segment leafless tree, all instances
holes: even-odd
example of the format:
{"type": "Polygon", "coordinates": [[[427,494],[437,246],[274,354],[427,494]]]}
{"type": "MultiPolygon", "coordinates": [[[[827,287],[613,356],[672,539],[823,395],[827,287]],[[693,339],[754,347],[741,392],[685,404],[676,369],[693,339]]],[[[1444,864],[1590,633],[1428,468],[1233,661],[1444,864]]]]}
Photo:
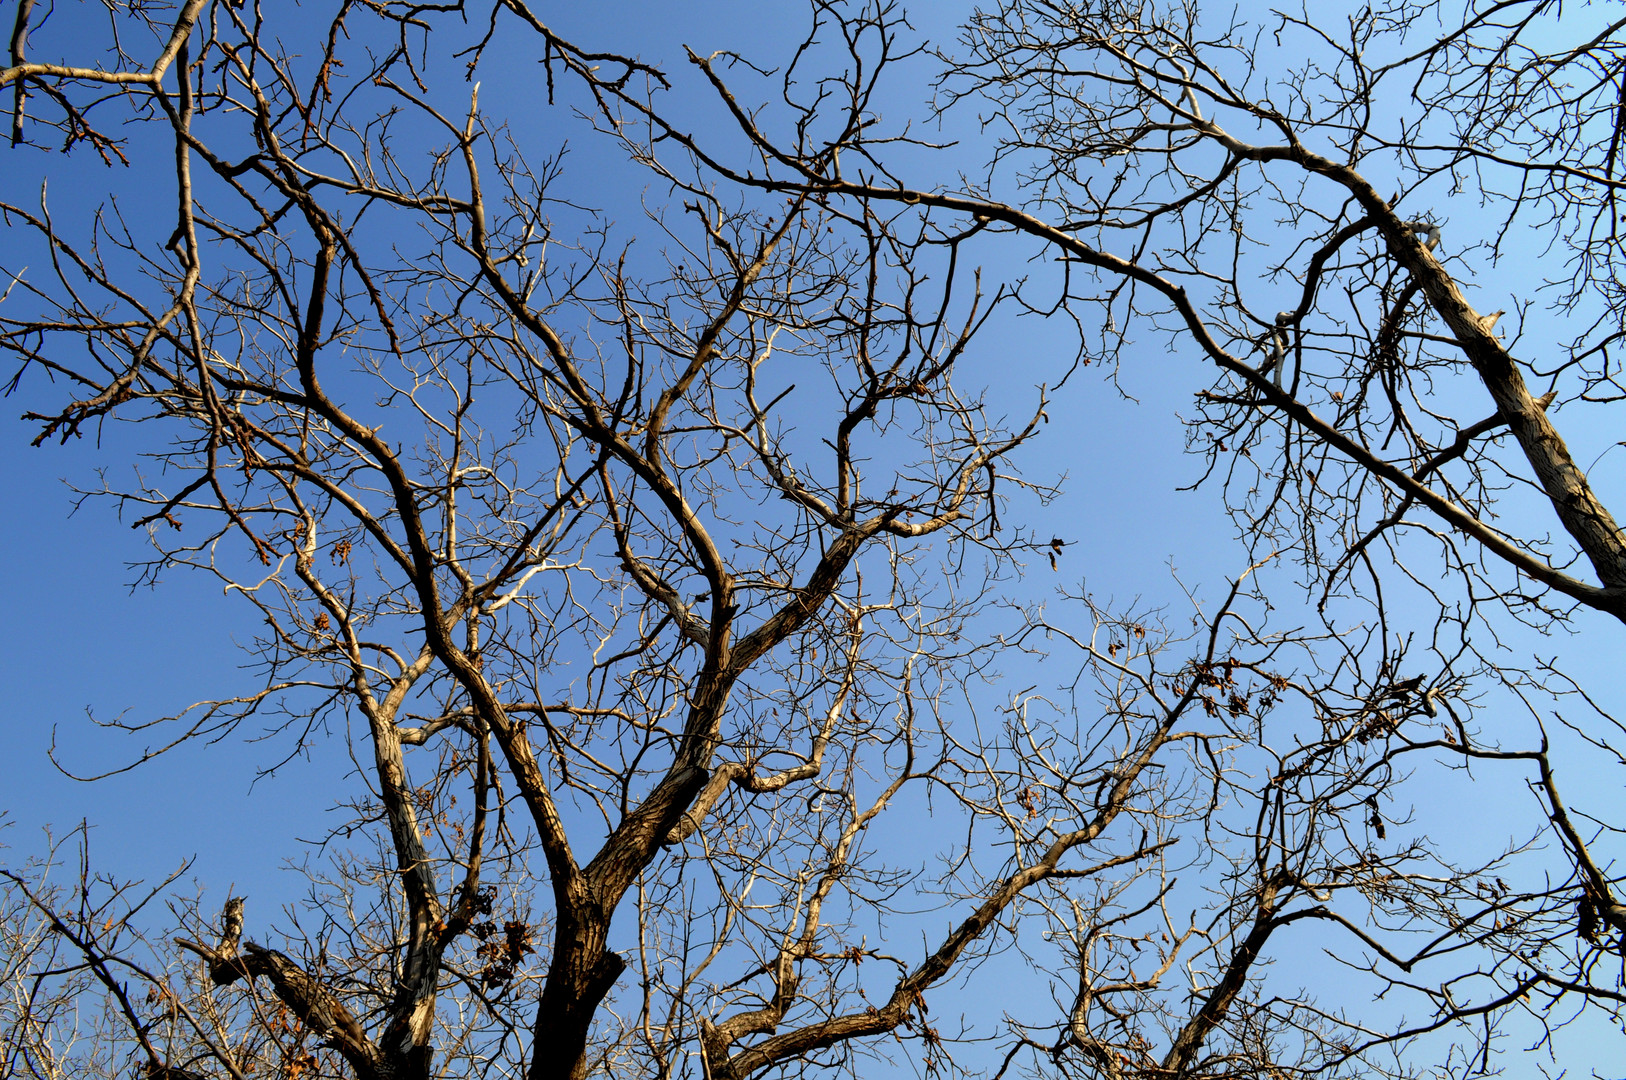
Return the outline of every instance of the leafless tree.
{"type": "Polygon", "coordinates": [[[12,144],[63,142],[65,168],[107,167],[167,192],[163,215],[108,195],[92,220],[66,226],[49,199],[0,192],[9,246],[41,257],[8,265],[0,332],[42,443],[137,423],[157,465],[138,484],[95,489],[152,539],[151,570],[210,574],[262,620],[254,688],[134,727],[164,749],[269,722],[294,752],[353,756],[351,818],[323,844],[294,926],[272,932],[248,896],[210,902],[28,867],[6,872],[5,962],[38,990],[6,1003],[12,1069],[182,1076],[750,1076],[874,1070],[894,1055],[925,1071],[1148,1077],[1450,1076],[1491,1069],[1503,1037],[1549,1043],[1574,1015],[1618,1017],[1626,918],[1608,818],[1567,807],[1546,725],[1620,766],[1619,724],[1561,669],[1514,660],[1496,634],[1565,627],[1588,608],[1625,619],[1626,545],[1557,425],[1560,412],[1615,402],[1617,149],[1625,127],[1622,25],[1570,28],[1546,2],[1368,7],[1337,22],[1280,12],[1253,26],[1179,5],[1014,1],[972,16],[957,47],[927,51],[890,5],[815,3],[810,33],[781,57],[691,56],[698,88],[646,61],[563,40],[530,5],[340,3],[323,15],[206,0],[110,9],[112,61],[35,59],[88,47],[22,0],[11,41],[12,144]],[[1068,546],[1019,523],[1056,490],[1018,467],[1090,366],[1129,367],[1149,338],[1205,359],[1189,433],[1244,539],[1218,602],[1194,589],[1187,610],[1010,604],[1008,583],[1068,546]],[[587,207],[559,153],[491,112],[501,58],[517,47],[541,63],[536,99],[595,134],[605,159],[659,187],[634,233],[587,207]],[[1432,779],[1516,791],[1528,784],[1529,827],[1500,850],[1474,854],[1410,803],[1432,779]],[[1561,269],[1499,329],[1472,291],[1532,230],[1561,269]],[[1069,319],[1079,350],[1010,372],[1011,337],[1035,314],[1069,319]],[[1281,986],[1269,966],[1310,935],[1349,992],[1281,986]],[[887,119],[889,78],[928,73],[938,94],[932,116],[887,119]],[[1498,212],[1488,234],[1460,239],[1437,201],[1457,196],[1498,212]],[[922,135],[931,119],[988,147],[976,163],[922,135]],[[1530,723],[1485,727],[1483,702],[1522,703],[1530,723]],[[1526,539],[1507,526],[1540,510],[1565,538],[1526,539]],[[152,895],[168,895],[180,937],[152,937],[152,895]],[[990,1009],[985,989],[1016,978],[1030,994],[990,1009]],[[64,1009],[100,1001],[82,1036],[64,1009]]]}

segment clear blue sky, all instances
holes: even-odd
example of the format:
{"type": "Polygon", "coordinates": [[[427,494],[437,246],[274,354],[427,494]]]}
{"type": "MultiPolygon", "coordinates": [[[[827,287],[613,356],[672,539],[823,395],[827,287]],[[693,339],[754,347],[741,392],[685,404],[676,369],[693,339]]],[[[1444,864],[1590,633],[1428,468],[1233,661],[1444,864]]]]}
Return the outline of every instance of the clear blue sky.
{"type": "MultiPolygon", "coordinates": [[[[302,851],[293,840],[321,835],[350,765],[347,760],[292,760],[271,777],[255,780],[270,747],[233,735],[217,745],[190,745],[132,772],[87,786],[67,779],[47,758],[54,739],[63,766],[92,773],[127,762],[148,741],[96,730],[86,716],[143,720],[170,713],[199,698],[232,693],[252,683],[234,643],[251,633],[250,612],[203,579],[173,573],[157,588],[131,587],[146,543],[102,501],[76,506],[71,487],[95,487],[98,468],[126,475],[142,450],[141,433],[113,425],[67,446],[29,447],[35,428],[18,420],[40,388],[35,379],[6,401],[1,447],[10,513],[0,519],[5,589],[13,617],[0,623],[0,675],[8,692],[0,723],[0,807],[13,827],[0,837],[16,855],[39,850],[41,828],[91,822],[95,864],[118,874],[154,878],[195,857],[194,876],[214,895],[249,891],[269,905],[300,893],[304,879],[278,870],[302,851]]],[[[1120,370],[1116,384],[1093,370],[1075,382],[1051,413],[1057,418],[1023,466],[1036,479],[1065,476],[1065,496],[1047,510],[1041,528],[1069,540],[1061,575],[1035,565],[1023,587],[1035,599],[1082,578],[1099,595],[1179,603],[1171,568],[1211,597],[1244,561],[1212,492],[1179,493],[1200,471],[1200,460],[1183,454],[1180,415],[1209,377],[1192,357],[1155,348],[1120,370]]],[[[680,46],[755,54],[783,44],[803,23],[803,5],[732,2],[649,4],[625,1],[559,6],[555,28],[584,44],[632,51],[674,70],[686,69],[680,46]]],[[[1546,639],[1510,633],[1512,652],[1560,657],[1601,700],[1619,705],[1619,624],[1583,617],[1578,636],[1546,639]]],[[[0,193],[19,202],[31,201],[41,170],[51,170],[51,200],[70,207],[106,182],[97,174],[82,189],[74,170],[101,170],[84,148],[71,161],[27,149],[0,151],[0,193]]],[[[1419,807],[1418,822],[1456,821],[1482,845],[1499,844],[1508,831],[1497,811],[1529,823],[1530,798],[1519,783],[1502,787],[1503,803],[1472,807],[1471,822],[1451,800],[1475,797],[1471,788],[1438,787],[1419,807]]],[[[1615,448],[1618,430],[1583,420],[1571,432],[1606,501],[1626,503],[1626,459],[1615,448]]],[[[544,136],[549,114],[524,108],[536,91],[525,68],[507,85],[490,66],[481,104],[508,113],[520,136],[544,136]]],[[[1025,356],[1070,351],[1068,330],[1028,320],[1009,341],[1011,370],[1021,373],[1025,356]]],[[[570,167],[598,171],[606,198],[635,199],[639,183],[584,147],[570,167]]],[[[1573,799],[1618,808],[1619,786],[1602,774],[1584,774],[1574,756],[1573,799]]],[[[942,37],[964,5],[921,4],[914,23],[924,34],[942,37]]],[[[1474,204],[1447,204],[1453,238],[1471,234],[1485,220],[1474,204]]],[[[1483,282],[1485,294],[1517,292],[1529,270],[1511,265],[1483,282]]],[[[898,87],[900,111],[917,110],[927,90],[898,87]]],[[[1530,735],[1530,726],[1509,709],[1510,742],[1530,735]]],[[[1028,988],[1036,1011],[1049,991],[1028,988]]],[[[127,207],[143,198],[139,190],[125,193],[127,207]]],[[[79,17],[64,4],[57,20],[79,17]]]]}
{"type": "MultiPolygon", "coordinates": [[[[196,875],[213,886],[259,880],[292,851],[287,838],[321,832],[328,800],[347,763],[293,761],[275,777],[254,783],[267,749],[232,737],[212,746],[190,746],[124,775],[87,786],[66,780],[46,758],[54,734],[64,766],[88,773],[118,767],[152,739],[95,731],[87,716],[144,720],[174,712],[194,700],[242,691],[251,679],[233,642],[252,632],[249,613],[202,579],[170,572],[158,588],[133,585],[150,548],[105,501],[89,500],[77,508],[73,488],[95,487],[97,469],[130,476],[142,449],[141,433],[115,423],[66,445],[29,446],[38,429],[19,419],[43,385],[32,376],[4,410],[5,477],[16,511],[0,522],[7,591],[21,617],[4,623],[4,679],[11,692],[0,772],[0,804],[14,824],[7,842],[27,851],[38,828],[92,822],[99,862],[143,877],[197,856],[196,875]]],[[[1101,376],[1087,374],[1053,412],[1060,421],[1023,465],[1035,479],[1067,475],[1068,498],[1050,509],[1053,533],[1080,544],[1064,560],[1073,585],[1086,572],[1091,588],[1119,598],[1170,594],[1170,563],[1196,578],[1235,572],[1241,556],[1217,540],[1229,533],[1208,494],[1178,495],[1173,489],[1196,476],[1197,462],[1182,455],[1176,408],[1187,401],[1200,372],[1177,357],[1156,355],[1120,374],[1127,400],[1101,376]],[[1114,456],[1126,444],[1137,448],[1133,469],[1114,456]],[[1110,527],[1102,528],[1101,507],[1135,509],[1110,513],[1110,527]]],[[[724,3],[653,5],[624,2],[564,6],[554,26],[567,37],[630,51],[688,75],[681,46],[754,55],[782,44],[804,24],[801,4],[724,3]]],[[[82,148],[70,159],[26,149],[7,152],[6,197],[31,204],[42,168],[50,170],[50,202],[78,210],[107,183],[101,166],[82,148]]],[[[520,80],[510,87],[483,71],[482,104],[524,133],[545,138],[548,114],[523,107],[535,85],[520,80]]],[[[1068,331],[1027,319],[1021,337],[1010,341],[1013,369],[1042,367],[1037,358],[1071,352],[1068,331]]],[[[595,155],[576,130],[572,170],[604,169],[593,185],[636,200],[647,177],[595,155]]],[[[950,30],[953,5],[931,5],[913,22],[924,33],[950,30]]],[[[917,101],[900,94],[899,110],[917,109],[926,97],[922,87],[917,101]]],[[[1051,585],[1048,568],[1036,583],[1041,597],[1051,585]]],[[[124,190],[126,213],[141,194],[124,190]]],[[[85,15],[63,8],[56,20],[85,15]]]]}

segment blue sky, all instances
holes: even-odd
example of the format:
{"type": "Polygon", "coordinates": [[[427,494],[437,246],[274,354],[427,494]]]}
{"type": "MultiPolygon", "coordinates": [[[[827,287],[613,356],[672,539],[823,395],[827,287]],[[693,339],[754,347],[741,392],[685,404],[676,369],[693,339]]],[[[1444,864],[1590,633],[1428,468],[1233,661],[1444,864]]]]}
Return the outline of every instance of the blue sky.
{"type": "MultiPolygon", "coordinates": [[[[189,744],[136,770],[91,784],[75,783],[51,764],[49,749],[68,770],[94,773],[127,763],[149,740],[95,729],[88,717],[140,721],[174,712],[194,700],[238,691],[252,679],[235,644],[253,634],[250,612],[203,578],[173,573],[155,587],[133,584],[148,547],[107,504],[93,500],[77,506],[72,488],[95,486],[97,469],[126,474],[143,449],[142,432],[114,424],[66,446],[30,447],[34,427],[17,419],[42,387],[29,381],[7,401],[1,446],[11,512],[0,521],[1,561],[13,618],[3,623],[0,677],[8,690],[0,755],[0,805],[13,827],[1,837],[16,856],[40,850],[40,829],[91,823],[93,862],[114,873],[153,879],[194,858],[191,875],[214,895],[248,891],[271,907],[302,892],[303,877],[279,870],[302,852],[294,840],[324,833],[345,784],[348,760],[292,760],[270,776],[258,775],[278,741],[252,742],[247,729],[214,745],[189,744]]],[[[1123,601],[1178,605],[1177,577],[1211,598],[1245,561],[1212,491],[1181,493],[1202,465],[1183,452],[1180,416],[1209,377],[1193,356],[1152,345],[1115,374],[1085,371],[1051,410],[1054,421],[1023,463],[1032,478],[1065,477],[1063,498],[1037,513],[1036,528],[1070,541],[1059,574],[1034,564],[1019,591],[1043,599],[1059,581],[1123,601]]],[[[806,16],[801,4],[651,4],[623,2],[562,6],[555,28],[586,45],[632,50],[671,69],[686,68],[679,46],[755,54],[784,42],[806,16]]],[[[1582,616],[1575,636],[1508,635],[1510,653],[1561,657],[1602,700],[1617,700],[1619,624],[1582,616]]],[[[68,159],[29,149],[5,152],[4,197],[28,202],[41,171],[50,171],[53,206],[82,209],[108,179],[85,149],[68,159]]],[[[508,116],[520,139],[548,140],[553,114],[526,106],[537,95],[533,69],[515,56],[509,83],[496,62],[483,74],[482,105],[508,116]]],[[[611,202],[633,207],[648,182],[573,128],[569,169],[611,202]]],[[[1606,499],[1626,494],[1615,430],[1599,419],[1568,426],[1606,499]]],[[[1024,393],[1029,358],[1070,353],[1068,330],[1027,318],[1011,327],[1006,361],[1024,393]]],[[[1518,783],[1500,786],[1505,801],[1476,807],[1461,839],[1495,847],[1508,833],[1497,812],[1527,824],[1531,798],[1518,783]]],[[[1605,807],[1618,805],[1618,783],[1573,755],[1564,780],[1605,807]]],[[[1475,798],[1474,789],[1441,784],[1419,799],[1419,820],[1463,820],[1457,800],[1475,798]]],[[[1452,241],[1488,221],[1479,208],[1460,200],[1448,203],[1452,241]]],[[[930,5],[915,18],[922,34],[941,35],[959,13],[954,5],[930,5]]],[[[1519,289],[1522,267],[1508,266],[1483,278],[1486,294],[1519,289]]],[[[908,113],[924,101],[924,87],[898,86],[899,110],[908,113]]],[[[1508,707],[1506,725],[1513,739],[1529,737],[1532,726],[1508,707]]],[[[127,206],[142,198],[138,185],[124,194],[127,206]]],[[[53,17],[68,21],[80,14],[65,7],[53,17]]]]}
{"type": "MultiPolygon", "coordinates": [[[[29,446],[38,428],[18,418],[45,386],[35,377],[6,402],[4,452],[8,491],[19,510],[2,521],[7,593],[25,617],[5,623],[4,678],[12,690],[0,784],[12,826],[8,843],[30,850],[37,830],[90,821],[98,863],[141,877],[196,857],[195,874],[214,884],[275,879],[265,853],[288,854],[287,837],[321,832],[327,787],[337,783],[343,767],[295,759],[275,776],[256,780],[266,749],[234,737],[210,746],[188,746],[123,775],[88,785],[67,780],[46,758],[55,737],[63,767],[88,774],[119,767],[153,739],[96,731],[89,717],[135,722],[171,714],[195,700],[242,691],[250,678],[235,643],[253,632],[249,612],[220,594],[218,585],[183,573],[168,572],[156,588],[137,582],[151,547],[104,500],[79,501],[73,489],[95,487],[98,469],[128,477],[142,449],[141,433],[116,422],[63,445],[29,446]]],[[[1197,462],[1180,453],[1181,429],[1174,414],[1200,375],[1178,357],[1157,356],[1120,372],[1121,390],[1089,371],[1053,411],[1058,420],[1022,464],[1036,480],[1067,475],[1068,497],[1044,512],[1049,530],[1073,543],[1063,563],[1072,584],[1084,573],[1092,589],[1120,599],[1168,593],[1171,565],[1196,578],[1234,570],[1241,557],[1213,542],[1224,526],[1209,495],[1174,493],[1196,476],[1197,462]],[[1116,455],[1126,444],[1137,448],[1133,470],[1116,455]],[[1136,508],[1102,517],[1101,506],[1136,508]]],[[[649,59],[683,70],[682,49],[758,51],[800,29],[805,14],[799,4],[571,5],[559,13],[558,30],[586,42],[607,37],[649,59]]],[[[38,189],[27,174],[50,170],[50,202],[60,215],[80,212],[110,178],[84,149],[70,159],[26,149],[9,152],[7,198],[38,189]]],[[[521,107],[536,87],[523,80],[508,88],[483,73],[482,103],[530,138],[546,138],[549,115],[521,107]]],[[[603,170],[589,185],[637,200],[648,180],[572,134],[577,148],[566,161],[572,171],[603,170]]],[[[1009,343],[1013,371],[1071,351],[1067,332],[1028,318],[1009,343]]],[[[934,6],[914,23],[924,31],[947,27],[948,6],[934,6]]],[[[128,211],[135,194],[116,176],[128,211]]]]}

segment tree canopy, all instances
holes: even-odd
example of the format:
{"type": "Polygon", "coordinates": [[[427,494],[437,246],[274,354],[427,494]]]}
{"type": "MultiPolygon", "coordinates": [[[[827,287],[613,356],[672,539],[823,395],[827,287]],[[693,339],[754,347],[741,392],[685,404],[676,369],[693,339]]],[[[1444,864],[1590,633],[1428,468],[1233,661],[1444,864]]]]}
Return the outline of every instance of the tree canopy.
{"type": "MultiPolygon", "coordinates": [[[[91,14],[18,0],[9,47],[10,146],[0,188],[0,337],[35,455],[115,431],[121,467],[74,479],[89,521],[147,585],[201,577],[246,621],[246,663],[227,696],[132,707],[94,730],[133,769],[249,739],[262,775],[311,758],[342,772],[326,831],[262,856],[303,876],[303,897],[279,913],[217,880],[112,878],[75,839],[0,867],[3,1075],[305,1078],[904,1075],[1196,1078],[1424,1077],[1493,1074],[1527,1051],[1553,1074],[1619,1058],[1626,906],[1610,797],[1626,764],[1610,681],[1581,657],[1626,621],[1626,540],[1611,513],[1620,338],[1626,18],[1542,0],[1246,11],[1211,4],[1003,0],[933,38],[894,3],[827,0],[713,52],[699,39],[654,55],[632,27],[523,1],[113,4],[91,14]],[[1090,560],[1151,520],[1202,559],[1159,580],[1104,580],[1090,560]],[[1118,420],[1150,385],[1178,423],[1118,420]],[[1153,440],[1185,432],[1178,478],[1153,440]]],[[[53,756],[70,772],[85,724],[53,756]]]]}

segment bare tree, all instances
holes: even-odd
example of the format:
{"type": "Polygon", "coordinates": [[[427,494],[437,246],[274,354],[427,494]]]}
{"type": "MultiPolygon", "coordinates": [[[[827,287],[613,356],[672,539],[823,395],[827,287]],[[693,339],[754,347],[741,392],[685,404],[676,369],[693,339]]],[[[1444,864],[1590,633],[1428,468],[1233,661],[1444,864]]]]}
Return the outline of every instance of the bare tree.
{"type": "MultiPolygon", "coordinates": [[[[1429,887],[1395,889],[1396,867],[1365,877],[1369,853],[1324,869],[1309,898],[1336,896],[1335,881],[1357,882],[1370,906],[1356,919],[1282,894],[1303,870],[1261,864],[1229,893],[1236,910],[1224,973],[1198,1013],[1240,1028],[1253,1024],[1240,993],[1273,930],[1302,918],[1333,918],[1357,936],[1384,994],[1404,984],[1427,995],[1436,1017],[1486,1022],[1544,991],[1543,1024],[1582,995],[1614,1015],[1623,987],[1617,974],[1594,979],[1599,930],[1619,931],[1618,882],[1587,849],[1616,830],[1593,816],[1586,836],[1569,822],[1554,776],[1542,714],[1617,763],[1620,725],[1550,663],[1519,664],[1502,642],[1506,614],[1537,627],[1565,626],[1587,608],[1621,619],[1623,536],[1554,419],[1569,408],[1584,439],[1600,442],[1584,411],[1619,399],[1611,353],[1620,336],[1616,160],[1626,115],[1619,107],[1622,23],[1565,19],[1548,3],[1370,6],[1335,17],[1282,10],[1254,24],[1191,4],[1015,2],[975,13],[937,79],[939,119],[994,136],[981,177],[922,184],[928,145],[880,122],[875,90],[901,28],[890,8],[821,5],[814,41],[840,43],[822,94],[797,98],[794,67],[761,90],[714,58],[694,58],[751,151],[730,156],[692,126],[628,96],[621,100],[713,173],[743,187],[825,201],[882,201],[1061,259],[1063,279],[1037,278],[1015,294],[1021,308],[1076,320],[1086,358],[1127,366],[1131,342],[1151,337],[1207,359],[1215,381],[1199,391],[1190,435],[1256,556],[1298,563],[1350,682],[1323,685],[1315,712],[1354,723],[1343,739],[1386,744],[1367,780],[1422,752],[1444,762],[1522,761],[1570,876],[1509,901],[1502,876],[1442,859],[1429,887]],[[1537,721],[1526,733],[1469,731],[1473,682],[1503,684],[1537,721]],[[1432,991],[1408,976],[1444,942],[1489,919],[1472,939],[1503,959],[1479,958],[1432,991]],[[1369,935],[1383,925],[1415,931],[1438,924],[1441,935],[1411,955],[1369,935]],[[1419,609],[1436,671],[1401,679],[1419,609]],[[1495,284],[1512,287],[1509,324],[1471,299],[1495,284]],[[787,123],[740,105],[772,93],[791,107],[787,123]],[[1473,208],[1466,236],[1445,215],[1450,203],[1473,208]],[[1578,954],[1553,953],[1572,922],[1582,935],[1578,954]],[[1446,721],[1437,738],[1404,727],[1413,718],[1446,721]],[[1477,914],[1463,912],[1467,882],[1489,898],[1477,914]],[[1533,278],[1531,247],[1549,256],[1533,278]],[[1472,1005],[1462,987],[1484,981],[1472,1005]]],[[[1291,810],[1286,777],[1339,775],[1314,749],[1298,764],[1269,769],[1254,844],[1292,819],[1307,831],[1277,830],[1283,854],[1321,851],[1316,832],[1355,805],[1314,798],[1291,810]]],[[[1178,1074],[1242,1068],[1237,1057],[1202,1062],[1202,1025],[1175,1035],[1157,1067],[1178,1074]]],[[[1325,1038],[1348,1055],[1405,1037],[1367,1029],[1325,1038]]],[[[1241,1054],[1265,1071],[1286,1067],[1272,1049],[1241,1054]]],[[[1383,840],[1383,783],[1366,823],[1383,840]]],[[[1276,1030],[1311,1032],[1310,1019],[1275,1016],[1276,1030]]],[[[1108,1073],[1104,1051],[1086,1039],[1078,1045],[1108,1073]]]]}
{"type": "Polygon", "coordinates": [[[1618,724],[1567,677],[1485,643],[1507,625],[1562,626],[1584,607],[1622,618],[1626,547],[1553,417],[1614,398],[1619,24],[1558,46],[1548,4],[1363,9],[1331,32],[1302,15],[1208,26],[1194,7],[1014,2],[971,17],[957,53],[925,51],[892,7],[816,3],[812,31],[782,58],[692,57],[706,101],[649,62],[571,44],[520,0],[429,7],[342,3],[326,16],[190,0],[175,12],[111,9],[111,64],[40,62],[54,26],[19,2],[11,44],[14,146],[58,138],[174,193],[163,216],[108,199],[90,223],[66,228],[49,201],[0,192],[0,218],[47,272],[8,265],[0,337],[32,402],[46,376],[70,392],[30,412],[42,444],[122,421],[142,425],[159,468],[136,485],[97,490],[153,540],[152,570],[210,574],[262,619],[256,687],[144,725],[159,749],[269,721],[294,751],[353,757],[352,817],[324,843],[303,914],[273,933],[249,898],[171,901],[179,938],[145,938],[145,894],[93,875],[53,891],[34,868],[7,872],[6,947],[42,992],[6,1007],[20,1075],[55,1075],[73,1035],[62,1002],[106,1003],[82,1071],[219,1076],[641,1075],[745,1078],[908,1058],[919,1068],[1131,1077],[1403,1076],[1488,1069],[1503,1034],[1546,1040],[1577,1010],[1616,1016],[1626,909],[1607,854],[1615,829],[1566,806],[1542,723],[1556,719],[1619,765],[1618,724]],[[1017,466],[1088,364],[1130,365],[1132,335],[1166,339],[1212,365],[1189,430],[1245,541],[1217,605],[1194,590],[1187,612],[1112,608],[1076,594],[1045,608],[1009,604],[1009,581],[1067,545],[1016,523],[1056,491],[1017,466]],[[556,142],[539,155],[489,111],[501,55],[519,39],[541,63],[545,98],[661,191],[633,238],[573,190],[556,142]],[[1570,337],[1533,364],[1470,302],[1472,281],[1533,226],[1570,275],[1546,285],[1570,337]],[[1523,770],[1533,811],[1526,833],[1490,855],[1458,851],[1450,831],[1406,829],[1419,785],[1488,769],[1523,770]],[[892,71],[936,78],[939,122],[992,132],[981,178],[931,183],[949,152],[881,113],[892,71]],[[1355,990],[1318,995],[1276,985],[1269,962],[1308,932],[1355,990]],[[1080,349],[1009,376],[1010,337],[1031,314],[1069,317],[1080,349]],[[1017,975],[1055,995],[1048,1012],[927,1006],[1017,975]],[[1471,185],[1501,223],[1469,243],[1427,201],[1471,185]],[[1485,700],[1524,702],[1537,740],[1477,720],[1485,700]],[[1569,539],[1524,540],[1499,519],[1535,504],[1569,539]],[[1037,267],[1005,278],[977,268],[1011,250],[1037,267]],[[937,865],[910,838],[928,813],[937,865]],[[1033,669],[1052,691],[997,688],[1033,669]]]}

